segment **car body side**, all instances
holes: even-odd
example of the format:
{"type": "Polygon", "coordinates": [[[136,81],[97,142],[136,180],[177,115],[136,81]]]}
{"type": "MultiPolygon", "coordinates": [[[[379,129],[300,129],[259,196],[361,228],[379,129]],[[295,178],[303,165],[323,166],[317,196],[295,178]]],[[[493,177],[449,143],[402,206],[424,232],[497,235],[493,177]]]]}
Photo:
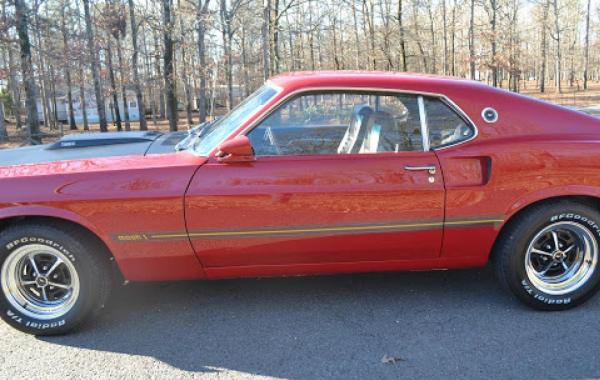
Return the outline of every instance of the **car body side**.
{"type": "MultiPolygon", "coordinates": [[[[590,200],[600,199],[600,164],[598,152],[600,141],[600,121],[588,115],[472,82],[434,77],[383,73],[323,73],[282,75],[271,80],[281,91],[227,138],[243,133],[270,110],[292,94],[310,90],[351,89],[369,89],[444,96],[468,117],[477,129],[477,137],[456,145],[435,150],[445,190],[443,238],[438,257],[384,261],[328,262],[325,257],[321,264],[269,265],[254,265],[250,255],[245,266],[207,266],[192,239],[184,234],[189,229],[186,223],[186,193],[192,180],[219,183],[213,173],[221,167],[234,164],[221,163],[215,157],[215,150],[205,158],[188,151],[142,156],[111,157],[0,167],[0,228],[21,218],[42,217],[65,220],[79,225],[95,234],[113,255],[124,277],[130,280],[166,280],[370,271],[428,269],[482,266],[487,262],[492,248],[502,229],[516,213],[535,203],[558,197],[585,197],[590,200]],[[487,107],[493,107],[499,116],[496,123],[486,123],[480,113],[487,107]],[[491,222],[469,225],[469,220],[487,220],[491,222]]],[[[207,207],[205,216],[207,223],[212,218],[229,221],[233,230],[245,215],[236,215],[234,206],[217,215],[220,211],[207,207]]],[[[242,241],[235,244],[268,245],[270,237],[242,241]]],[[[236,183],[227,183],[232,206],[236,201],[236,183]]],[[[315,225],[325,223],[315,214],[315,225]]],[[[270,202],[286,202],[274,197],[270,202]]],[[[336,244],[326,238],[321,243],[336,244]]]]}

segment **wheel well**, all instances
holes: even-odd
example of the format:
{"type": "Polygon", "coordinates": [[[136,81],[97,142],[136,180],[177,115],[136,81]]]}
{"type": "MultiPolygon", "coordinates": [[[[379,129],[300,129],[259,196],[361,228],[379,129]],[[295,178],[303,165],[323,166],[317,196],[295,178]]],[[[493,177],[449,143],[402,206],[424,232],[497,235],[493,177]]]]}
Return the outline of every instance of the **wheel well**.
{"type": "Polygon", "coordinates": [[[511,216],[502,227],[495,240],[489,258],[493,260],[497,244],[502,239],[503,235],[510,225],[522,215],[526,214],[531,209],[547,203],[552,203],[563,200],[575,201],[576,202],[596,209],[600,211],[600,199],[592,196],[576,195],[572,196],[560,196],[543,199],[532,203],[519,210],[511,216]]]}
{"type": "Polygon", "coordinates": [[[121,275],[118,265],[116,265],[113,254],[103,240],[90,230],[82,225],[66,219],[46,216],[18,216],[16,217],[12,217],[0,220],[0,233],[8,227],[17,223],[29,223],[52,224],[56,226],[64,226],[69,228],[73,228],[78,230],[93,242],[99,249],[98,251],[110,261],[114,263],[114,267],[118,274],[121,275]]]}

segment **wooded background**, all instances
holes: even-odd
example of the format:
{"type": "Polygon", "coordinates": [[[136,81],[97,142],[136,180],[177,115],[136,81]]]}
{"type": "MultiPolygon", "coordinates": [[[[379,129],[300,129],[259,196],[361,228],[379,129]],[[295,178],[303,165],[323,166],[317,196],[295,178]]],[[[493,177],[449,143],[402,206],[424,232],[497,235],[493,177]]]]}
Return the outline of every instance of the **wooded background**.
{"type": "Polygon", "coordinates": [[[72,104],[76,100],[85,106],[86,94],[91,94],[97,107],[98,127],[101,131],[139,129],[143,130],[166,119],[170,130],[203,121],[230,108],[262,84],[266,78],[281,72],[302,70],[347,69],[405,71],[456,76],[478,80],[514,91],[534,87],[541,93],[585,90],[600,77],[599,8],[595,1],[589,0],[224,0],[1,0],[0,19],[0,79],[3,83],[2,101],[6,110],[0,126],[0,140],[7,137],[13,124],[15,133],[26,133],[28,143],[40,143],[42,135],[40,125],[49,130],[96,129],[84,118],[80,126],[75,123],[72,104]],[[130,122],[126,107],[118,107],[132,100],[149,116],[135,123],[130,122]],[[65,96],[69,116],[65,127],[58,121],[56,103],[59,96],[65,96]],[[112,104],[114,127],[107,122],[105,102],[112,104]]]}

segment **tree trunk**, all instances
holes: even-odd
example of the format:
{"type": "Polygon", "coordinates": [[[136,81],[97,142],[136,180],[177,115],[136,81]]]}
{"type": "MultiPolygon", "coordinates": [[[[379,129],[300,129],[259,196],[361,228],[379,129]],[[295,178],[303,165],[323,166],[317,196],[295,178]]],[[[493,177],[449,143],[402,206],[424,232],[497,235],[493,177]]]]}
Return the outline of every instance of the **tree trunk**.
{"type": "Polygon", "coordinates": [[[442,0],[442,16],[443,28],[442,26],[443,34],[443,74],[447,76],[448,70],[448,43],[447,10],[446,0],[442,0]]]}
{"type": "Polygon", "coordinates": [[[6,140],[8,137],[5,121],[4,106],[4,102],[0,100],[0,141],[6,140]]]}
{"type": "Polygon", "coordinates": [[[29,10],[26,5],[24,0],[15,0],[15,6],[16,28],[19,40],[21,54],[21,72],[25,89],[27,113],[28,117],[28,131],[29,143],[32,145],[40,144],[41,140],[38,114],[36,104],[37,93],[35,85],[34,73],[31,56],[31,47],[28,33],[29,23],[29,10]]]}
{"type": "Polygon", "coordinates": [[[475,20],[475,0],[470,0],[470,9],[469,30],[469,34],[468,38],[469,46],[469,65],[470,79],[475,80],[476,78],[475,48],[474,24],[475,20]]]}
{"type": "MultiPolygon", "coordinates": [[[[85,90],[86,77],[85,68],[85,62],[83,52],[80,52],[78,57],[79,65],[79,92],[81,111],[82,112],[83,126],[84,131],[89,131],[89,126],[87,114],[87,102],[85,90]]],[[[76,7],[76,18],[77,22],[78,30],[82,30],[81,25],[81,16],[79,7],[76,7]]]]}
{"type": "MultiPolygon", "coordinates": [[[[188,64],[187,59],[187,48],[185,44],[181,44],[182,79],[184,86],[185,99],[186,117],[188,125],[189,126],[193,125],[192,108],[192,99],[190,85],[190,76],[187,71],[188,64]]],[[[184,28],[183,19],[181,16],[179,20],[180,35],[183,36],[187,33],[184,28]]],[[[180,5],[180,2],[177,4],[180,5]]]]}
{"type": "Polygon", "coordinates": [[[587,1],[586,25],[585,39],[584,56],[584,65],[583,82],[583,86],[584,90],[588,90],[588,80],[589,72],[588,74],[589,64],[589,44],[590,22],[591,0],[587,1]]]}
{"type": "MultiPolygon", "coordinates": [[[[50,65],[50,83],[51,101],[52,107],[51,109],[54,128],[56,128],[58,121],[57,99],[56,96],[56,78],[54,69],[54,65],[50,65]]],[[[59,127],[60,134],[63,135],[64,133],[64,127],[62,122],[60,122],[59,127]]]]}
{"type": "Polygon", "coordinates": [[[134,84],[134,89],[136,96],[137,104],[139,112],[139,124],[140,130],[144,131],[147,130],[147,124],[145,118],[145,107],[140,83],[138,65],[138,48],[137,33],[138,27],[136,21],[133,0],[128,0],[129,12],[131,28],[132,44],[132,65],[134,84]]]}
{"type": "MultiPolygon", "coordinates": [[[[44,50],[40,29],[32,27],[32,37],[34,41],[34,45],[38,46],[37,63],[32,55],[32,61],[39,69],[39,73],[33,72],[38,78],[39,84],[39,99],[43,118],[41,121],[46,127],[53,128],[50,111],[48,88],[49,86],[47,82],[47,66],[43,55],[42,54],[42,50],[44,50]]],[[[35,12],[33,23],[35,24],[39,23],[39,15],[35,12]]]]}
{"type": "Polygon", "coordinates": [[[117,127],[117,131],[122,131],[122,124],[119,104],[118,101],[118,93],[116,85],[116,81],[114,73],[112,58],[112,50],[111,37],[107,35],[107,49],[106,53],[108,65],[109,77],[113,104],[115,116],[114,122],[115,121],[117,127]]]}
{"type": "Polygon", "coordinates": [[[230,12],[227,8],[227,4],[226,0],[221,0],[220,7],[220,12],[222,27],[223,48],[225,61],[225,71],[227,86],[227,109],[230,110],[233,106],[233,66],[231,50],[231,39],[233,34],[231,30],[231,17],[230,12]]]}
{"type": "Polygon", "coordinates": [[[81,74],[82,80],[79,87],[80,99],[81,109],[83,121],[83,129],[86,131],[90,130],[89,129],[89,124],[87,114],[87,104],[85,90],[83,83],[84,74],[83,67],[81,70],[81,74]]]}
{"type": "Polygon", "coordinates": [[[456,61],[455,47],[456,31],[456,6],[457,8],[456,0],[453,0],[453,4],[452,9],[450,39],[450,74],[455,77],[456,73],[456,69],[455,65],[456,61]]]}
{"type": "MultiPolygon", "coordinates": [[[[358,24],[358,19],[357,15],[355,2],[352,2],[353,21],[354,27],[355,47],[357,50],[355,54],[353,54],[355,57],[355,69],[359,70],[361,69],[360,58],[361,54],[358,53],[358,47],[361,46],[359,29],[358,24]]],[[[303,39],[300,40],[303,41],[303,39]]]]}
{"type": "Polygon", "coordinates": [[[206,78],[207,72],[205,46],[205,31],[206,13],[208,9],[209,0],[205,0],[202,5],[202,0],[199,0],[197,12],[197,23],[198,45],[198,54],[200,69],[199,103],[199,122],[202,123],[206,121],[207,111],[207,105],[206,92],[207,82],[206,78]]]}
{"type": "Polygon", "coordinates": [[[270,50],[270,38],[271,34],[270,29],[271,24],[270,20],[271,16],[271,0],[263,0],[263,20],[261,32],[262,36],[262,45],[263,67],[263,79],[266,80],[270,77],[271,73],[270,50]]]}
{"type": "Polygon", "coordinates": [[[117,49],[117,53],[118,63],[120,75],[119,80],[120,78],[120,88],[122,96],[122,101],[124,114],[125,128],[126,131],[130,131],[131,129],[130,121],[129,106],[127,98],[125,85],[124,74],[125,76],[122,54],[121,40],[122,36],[116,39],[117,49]]]}
{"type": "Polygon", "coordinates": [[[166,118],[165,91],[164,74],[161,68],[161,60],[160,39],[158,34],[154,32],[153,36],[154,40],[154,61],[156,73],[156,77],[158,82],[159,87],[158,96],[158,100],[159,114],[161,119],[166,118]]]}
{"type": "Polygon", "coordinates": [[[432,73],[437,73],[436,62],[437,53],[436,52],[436,46],[435,29],[433,12],[432,8],[432,4],[433,0],[429,0],[427,4],[427,8],[429,17],[429,30],[431,38],[431,48],[432,66],[431,64],[432,69],[432,73]]]}
{"type": "Polygon", "coordinates": [[[398,0],[398,10],[397,17],[399,29],[400,37],[399,42],[401,62],[401,66],[403,71],[407,72],[407,59],[406,55],[405,36],[405,32],[403,24],[403,0],[398,0]]]}
{"type": "Polygon", "coordinates": [[[496,88],[498,85],[498,64],[496,54],[497,56],[497,39],[496,35],[497,21],[497,0],[490,0],[491,12],[492,12],[491,21],[491,57],[492,81],[492,85],[496,88]]]}
{"type": "Polygon", "coordinates": [[[556,66],[555,81],[555,85],[559,93],[562,93],[562,86],[561,82],[562,66],[561,35],[561,31],[559,21],[559,15],[558,0],[553,0],[553,4],[555,27],[555,36],[554,36],[556,43],[556,66]]]}
{"type": "Polygon", "coordinates": [[[92,24],[89,6],[89,0],[83,0],[86,29],[86,35],[91,61],[91,68],[94,85],[94,89],[97,109],[99,119],[100,131],[103,132],[108,132],[105,108],[105,104],[101,86],[98,62],[98,57],[95,45],[95,41],[92,29],[92,24]]]}
{"type": "Polygon", "coordinates": [[[22,122],[21,115],[22,111],[21,106],[21,100],[20,93],[17,86],[16,72],[14,60],[14,55],[12,47],[8,46],[7,48],[8,52],[8,66],[9,74],[8,78],[9,82],[8,85],[11,93],[12,99],[12,110],[15,117],[16,125],[16,129],[19,130],[22,128],[22,122]]]}
{"type": "Polygon", "coordinates": [[[169,126],[170,131],[177,131],[177,105],[175,91],[174,71],[173,50],[172,30],[171,9],[172,4],[170,0],[163,0],[163,26],[164,30],[163,34],[164,40],[164,47],[163,60],[164,64],[163,71],[163,75],[165,86],[166,109],[169,126]]]}
{"type": "Polygon", "coordinates": [[[540,92],[543,93],[545,92],[545,82],[547,66],[547,31],[548,27],[547,26],[549,11],[549,0],[545,0],[543,4],[543,20],[541,40],[541,49],[542,59],[539,77],[539,84],[540,92]]]}
{"type": "Polygon", "coordinates": [[[72,86],[70,64],[71,60],[67,57],[71,57],[69,46],[69,37],[68,32],[66,27],[65,12],[67,7],[67,3],[66,1],[61,9],[61,30],[63,41],[63,52],[65,60],[64,65],[64,71],[65,79],[67,90],[67,102],[68,112],[69,130],[77,130],[77,126],[75,122],[74,112],[73,105],[72,86]]]}

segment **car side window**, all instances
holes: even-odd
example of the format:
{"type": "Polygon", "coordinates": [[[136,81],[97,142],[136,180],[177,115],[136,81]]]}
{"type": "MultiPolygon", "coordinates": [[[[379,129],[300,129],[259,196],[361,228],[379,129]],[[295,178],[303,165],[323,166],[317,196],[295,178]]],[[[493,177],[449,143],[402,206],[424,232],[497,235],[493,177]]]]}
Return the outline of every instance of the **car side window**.
{"type": "Polygon", "coordinates": [[[431,149],[442,147],[466,140],[474,136],[475,131],[473,127],[461,117],[443,101],[439,98],[425,97],[424,102],[431,149]]]}
{"type": "Polygon", "coordinates": [[[364,154],[386,152],[419,151],[423,149],[419,111],[417,96],[370,92],[319,92],[300,95],[288,101],[265,119],[248,134],[257,156],[290,155],[350,154],[364,154]]]}

